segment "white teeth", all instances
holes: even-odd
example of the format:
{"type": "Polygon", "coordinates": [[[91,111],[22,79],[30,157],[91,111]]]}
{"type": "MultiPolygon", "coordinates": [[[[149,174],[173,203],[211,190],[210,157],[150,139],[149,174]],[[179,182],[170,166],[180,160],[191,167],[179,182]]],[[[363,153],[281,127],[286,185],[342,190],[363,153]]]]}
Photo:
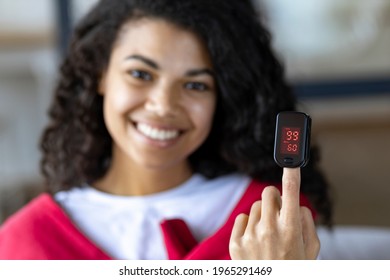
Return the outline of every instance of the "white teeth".
{"type": "Polygon", "coordinates": [[[137,126],[138,131],[139,131],[146,136],[154,140],[158,140],[162,141],[169,140],[176,138],[179,134],[179,130],[164,130],[155,128],[148,125],[144,123],[138,123],[137,126]]]}

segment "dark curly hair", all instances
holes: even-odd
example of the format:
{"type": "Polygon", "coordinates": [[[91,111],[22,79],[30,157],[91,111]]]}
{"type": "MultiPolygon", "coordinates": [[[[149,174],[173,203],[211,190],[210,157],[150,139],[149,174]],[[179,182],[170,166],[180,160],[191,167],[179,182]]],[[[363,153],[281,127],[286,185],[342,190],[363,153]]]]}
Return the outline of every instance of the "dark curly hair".
{"type": "MultiPolygon", "coordinates": [[[[106,128],[103,116],[103,97],[98,94],[98,84],[107,66],[114,43],[123,24],[141,18],[157,18],[166,20],[197,34],[204,42],[210,54],[214,69],[218,91],[218,101],[212,129],[204,144],[190,156],[190,162],[194,172],[198,172],[209,178],[233,172],[241,172],[261,181],[279,182],[283,171],[273,161],[273,148],[276,114],[281,111],[295,110],[296,101],[291,89],[284,79],[284,69],[272,51],[270,34],[260,22],[260,18],[251,2],[247,0],[102,0],[86,15],[76,28],[68,52],[62,65],[53,103],[49,112],[51,120],[42,137],[41,147],[43,151],[41,168],[51,191],[70,188],[86,182],[92,182],[102,177],[109,168],[112,154],[112,140],[106,128]]],[[[307,195],[320,215],[323,223],[330,224],[332,215],[328,187],[324,177],[316,166],[317,154],[312,148],[312,157],[309,165],[302,170],[302,192],[307,195]]]]}

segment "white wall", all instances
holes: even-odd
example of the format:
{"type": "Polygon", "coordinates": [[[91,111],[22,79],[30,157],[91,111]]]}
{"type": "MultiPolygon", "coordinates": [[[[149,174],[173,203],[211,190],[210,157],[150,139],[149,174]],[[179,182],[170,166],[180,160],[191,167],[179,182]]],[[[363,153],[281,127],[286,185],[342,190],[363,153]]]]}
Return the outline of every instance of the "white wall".
{"type": "Polygon", "coordinates": [[[0,179],[0,188],[15,184],[33,180],[38,180],[39,176],[39,172],[38,168],[40,155],[38,148],[38,140],[43,127],[46,122],[46,115],[47,107],[51,99],[51,93],[55,76],[56,57],[52,50],[48,49],[21,49],[17,50],[4,50],[0,51],[0,179]]]}

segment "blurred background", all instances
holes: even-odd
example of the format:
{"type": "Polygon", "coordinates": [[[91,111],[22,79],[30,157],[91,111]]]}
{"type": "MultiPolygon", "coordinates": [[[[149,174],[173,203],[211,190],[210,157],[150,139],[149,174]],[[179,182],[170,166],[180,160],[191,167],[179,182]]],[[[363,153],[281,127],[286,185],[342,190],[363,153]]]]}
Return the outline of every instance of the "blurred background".
{"type": "MultiPolygon", "coordinates": [[[[339,225],[390,226],[390,0],[294,0],[254,0],[263,14],[263,19],[272,31],[275,51],[285,63],[287,79],[291,82],[299,99],[299,108],[313,117],[313,142],[321,148],[322,159],[321,164],[331,186],[335,204],[335,223],[339,225]]],[[[41,132],[47,121],[46,115],[56,78],[58,64],[61,60],[71,28],[96,0],[75,1],[67,0],[0,0],[0,222],[43,190],[39,167],[40,154],[38,145],[41,132]]]]}

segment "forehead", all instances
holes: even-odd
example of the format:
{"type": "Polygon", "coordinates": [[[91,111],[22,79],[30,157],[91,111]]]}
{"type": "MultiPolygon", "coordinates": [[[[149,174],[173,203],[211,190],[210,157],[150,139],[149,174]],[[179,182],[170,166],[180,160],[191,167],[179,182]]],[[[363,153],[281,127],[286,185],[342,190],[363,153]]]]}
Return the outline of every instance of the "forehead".
{"type": "Polygon", "coordinates": [[[163,62],[176,61],[188,62],[194,64],[201,64],[201,66],[211,66],[209,53],[204,43],[197,34],[165,20],[152,18],[142,18],[135,20],[131,20],[125,23],[120,30],[113,48],[113,55],[124,56],[134,54],[142,54],[163,62]]]}

